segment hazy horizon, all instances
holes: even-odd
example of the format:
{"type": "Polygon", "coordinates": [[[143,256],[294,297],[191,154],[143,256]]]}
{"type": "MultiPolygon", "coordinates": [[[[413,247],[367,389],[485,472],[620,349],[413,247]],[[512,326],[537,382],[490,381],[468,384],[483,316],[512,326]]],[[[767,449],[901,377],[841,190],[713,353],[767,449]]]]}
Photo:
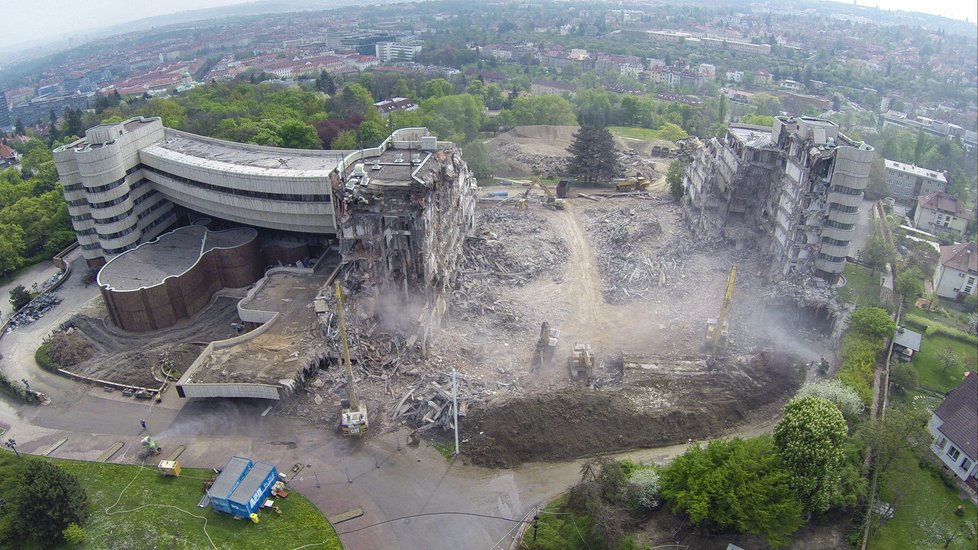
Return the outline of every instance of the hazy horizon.
{"type": "MultiPolygon", "coordinates": [[[[256,0],[170,0],[166,2],[133,2],[129,0],[95,0],[85,3],[69,0],[36,0],[32,2],[13,0],[12,4],[4,7],[4,23],[0,28],[3,41],[0,51],[36,42],[60,40],[104,28],[152,17],[226,6],[256,3],[256,0]]],[[[978,21],[978,3],[973,0],[952,0],[922,4],[914,0],[854,0],[860,6],[925,13],[974,22],[978,21]]],[[[323,9],[331,8],[330,2],[323,1],[323,9]]],[[[827,0],[846,3],[850,0],[827,0]]]]}

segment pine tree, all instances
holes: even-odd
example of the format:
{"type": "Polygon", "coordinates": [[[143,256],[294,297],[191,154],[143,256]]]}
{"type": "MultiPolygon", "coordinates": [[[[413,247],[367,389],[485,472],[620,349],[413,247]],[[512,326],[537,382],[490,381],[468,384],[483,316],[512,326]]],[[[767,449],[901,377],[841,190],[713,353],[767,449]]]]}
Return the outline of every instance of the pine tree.
{"type": "Polygon", "coordinates": [[[606,127],[594,125],[582,125],[574,136],[574,140],[568,150],[572,156],[568,170],[570,174],[583,178],[586,183],[595,183],[602,180],[608,180],[621,175],[623,171],[615,147],[613,136],[606,127]]]}

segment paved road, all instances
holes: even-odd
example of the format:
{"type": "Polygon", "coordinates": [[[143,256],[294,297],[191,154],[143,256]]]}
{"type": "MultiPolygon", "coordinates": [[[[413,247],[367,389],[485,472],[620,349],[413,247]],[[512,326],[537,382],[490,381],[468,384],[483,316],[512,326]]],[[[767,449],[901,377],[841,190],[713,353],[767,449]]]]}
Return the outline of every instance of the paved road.
{"type": "MultiPolygon", "coordinates": [[[[142,418],[165,451],[184,444],[187,448],[179,460],[187,467],[220,467],[234,454],[275,463],[283,472],[298,467],[293,486],[316,503],[327,516],[363,506],[365,516],[336,526],[346,549],[486,549],[507,547],[517,523],[537,506],[567,489],[579,476],[579,463],[529,464],[515,470],[490,470],[447,460],[433,448],[422,446],[414,448],[403,445],[405,432],[376,434],[364,441],[346,439],[295,418],[276,415],[275,407],[263,400],[183,400],[168,391],[160,403],[135,400],[41,371],[33,362],[33,351],[44,336],[77,308],[95,296],[98,290],[81,283],[83,268],[72,274],[61,292],[65,301],[32,326],[9,333],[0,342],[2,372],[14,379],[28,377],[33,387],[50,395],[53,402],[47,406],[22,405],[0,399],[0,425],[9,431],[3,437],[15,437],[22,452],[41,454],[58,446],[49,456],[92,461],[118,441],[126,444],[110,462],[137,463],[142,418]]],[[[686,450],[684,445],[627,454],[634,459],[662,462],[686,450]]],[[[770,430],[769,424],[752,429],[770,430]]]]}

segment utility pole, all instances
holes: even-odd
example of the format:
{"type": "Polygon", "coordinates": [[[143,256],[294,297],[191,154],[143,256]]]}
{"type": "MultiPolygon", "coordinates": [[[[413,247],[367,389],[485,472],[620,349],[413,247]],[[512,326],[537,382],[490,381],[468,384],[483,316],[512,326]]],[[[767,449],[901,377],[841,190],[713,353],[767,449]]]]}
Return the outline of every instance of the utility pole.
{"type": "Polygon", "coordinates": [[[455,445],[454,456],[459,455],[459,434],[458,415],[456,371],[453,367],[452,376],[452,394],[454,418],[454,427],[455,445]]]}

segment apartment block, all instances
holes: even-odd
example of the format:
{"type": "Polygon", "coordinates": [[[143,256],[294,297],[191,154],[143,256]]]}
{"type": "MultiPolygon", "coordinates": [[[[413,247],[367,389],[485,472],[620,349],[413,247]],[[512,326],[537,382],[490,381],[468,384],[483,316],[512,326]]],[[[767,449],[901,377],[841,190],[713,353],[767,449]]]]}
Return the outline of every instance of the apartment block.
{"type": "Polygon", "coordinates": [[[889,195],[895,199],[907,202],[915,200],[917,197],[946,191],[947,181],[944,173],[923,168],[912,164],[910,165],[886,159],[884,159],[885,166],[886,182],[889,195]]]}
{"type": "Polygon", "coordinates": [[[722,139],[715,138],[696,146],[684,179],[684,212],[691,226],[703,237],[732,244],[738,248],[755,248],[771,257],[772,275],[811,274],[834,282],[844,268],[873,157],[873,148],[865,143],[850,139],[831,121],[809,117],[778,116],[771,128],[749,125],[731,125],[722,139]]]}

